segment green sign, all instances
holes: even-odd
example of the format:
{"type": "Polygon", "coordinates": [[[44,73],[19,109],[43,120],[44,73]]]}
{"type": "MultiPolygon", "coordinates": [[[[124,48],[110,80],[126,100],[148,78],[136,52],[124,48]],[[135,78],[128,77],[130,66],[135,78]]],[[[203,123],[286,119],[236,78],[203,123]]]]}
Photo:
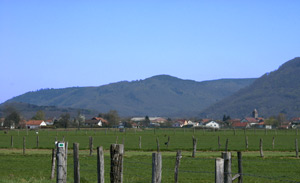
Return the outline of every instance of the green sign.
{"type": "Polygon", "coordinates": [[[64,143],[60,143],[59,142],[58,147],[64,147],[64,143]]]}

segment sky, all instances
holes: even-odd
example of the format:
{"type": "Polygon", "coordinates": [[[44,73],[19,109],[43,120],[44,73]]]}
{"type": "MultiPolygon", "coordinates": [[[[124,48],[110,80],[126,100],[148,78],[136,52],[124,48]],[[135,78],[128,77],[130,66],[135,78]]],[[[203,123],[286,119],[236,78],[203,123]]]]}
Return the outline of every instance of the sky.
{"type": "Polygon", "coordinates": [[[29,91],[34,91],[44,88],[61,88],[77,86],[98,86],[125,80],[130,81],[144,79],[155,75],[166,74],[180,78],[201,81],[225,78],[257,78],[268,72],[275,70],[285,62],[299,56],[300,46],[300,16],[299,12],[300,0],[267,0],[235,1],[169,0],[159,1],[151,0],[116,0],[112,1],[46,0],[41,1],[25,0],[0,0],[0,103],[29,91]]]}

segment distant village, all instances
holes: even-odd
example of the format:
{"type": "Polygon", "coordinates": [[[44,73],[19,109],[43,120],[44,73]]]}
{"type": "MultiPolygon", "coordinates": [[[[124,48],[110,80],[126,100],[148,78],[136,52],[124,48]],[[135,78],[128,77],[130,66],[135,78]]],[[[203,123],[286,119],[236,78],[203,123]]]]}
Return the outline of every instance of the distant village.
{"type": "Polygon", "coordinates": [[[257,109],[254,109],[251,116],[240,119],[232,119],[228,116],[224,115],[223,120],[205,119],[194,120],[190,119],[177,119],[173,120],[169,118],[157,117],[134,117],[126,119],[116,121],[112,122],[111,120],[104,117],[94,117],[90,119],[85,119],[84,115],[80,115],[76,118],[72,119],[64,119],[64,115],[57,119],[55,118],[46,120],[38,119],[40,120],[34,119],[27,120],[21,119],[17,122],[14,122],[12,119],[8,124],[6,118],[0,118],[0,129],[28,129],[51,128],[106,128],[110,127],[123,129],[124,128],[199,128],[216,129],[227,128],[244,129],[251,128],[270,129],[274,128],[281,129],[296,129],[300,124],[300,117],[295,117],[291,119],[287,120],[283,117],[273,117],[266,119],[259,117],[257,109]]]}

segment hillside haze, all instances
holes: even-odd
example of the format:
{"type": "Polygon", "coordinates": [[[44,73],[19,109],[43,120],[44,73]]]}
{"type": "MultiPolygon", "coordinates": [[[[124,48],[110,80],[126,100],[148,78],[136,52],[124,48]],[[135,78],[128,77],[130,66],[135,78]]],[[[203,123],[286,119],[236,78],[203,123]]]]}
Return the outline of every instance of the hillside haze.
{"type": "Polygon", "coordinates": [[[201,112],[200,116],[205,117],[211,117],[221,119],[223,114],[229,115],[236,118],[237,117],[241,118],[246,116],[250,116],[252,111],[256,108],[258,110],[259,116],[266,117],[275,116],[280,113],[284,113],[288,117],[293,117],[300,116],[300,57],[297,57],[281,65],[278,70],[266,74],[256,80],[250,85],[242,89],[233,95],[221,101],[206,109],[201,112]]]}
{"type": "Polygon", "coordinates": [[[245,87],[251,84],[256,79],[223,79],[210,81],[198,82],[191,80],[185,80],[167,75],[158,75],[142,80],[128,82],[124,81],[96,87],[76,87],[60,89],[45,89],[33,92],[29,92],[11,99],[6,102],[20,102],[44,106],[57,106],[96,110],[100,112],[106,112],[110,110],[117,110],[120,116],[160,116],[175,117],[192,116],[197,115],[200,111],[245,87]]]}

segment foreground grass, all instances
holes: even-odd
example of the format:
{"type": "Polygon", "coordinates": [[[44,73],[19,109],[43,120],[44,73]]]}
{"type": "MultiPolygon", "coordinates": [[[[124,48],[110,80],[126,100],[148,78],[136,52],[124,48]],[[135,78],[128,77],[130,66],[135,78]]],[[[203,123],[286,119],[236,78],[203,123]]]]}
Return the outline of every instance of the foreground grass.
{"type": "MultiPolygon", "coordinates": [[[[55,180],[50,180],[51,154],[51,150],[39,150],[31,149],[26,151],[26,155],[22,155],[22,150],[0,149],[0,182],[6,183],[15,182],[22,182],[26,183],[33,182],[55,182],[55,180]]],[[[265,152],[265,158],[259,158],[259,152],[243,152],[243,167],[245,175],[244,182],[284,182],[289,181],[300,182],[300,177],[299,173],[300,165],[300,160],[295,158],[293,152],[265,152]]],[[[183,157],[180,165],[179,182],[189,182],[193,183],[200,182],[214,182],[214,166],[215,158],[220,157],[221,152],[202,151],[198,151],[195,158],[191,158],[191,152],[183,151],[183,157]]],[[[124,158],[124,182],[131,182],[135,183],[142,182],[151,182],[152,152],[126,151],[124,158]]],[[[80,150],[80,166],[81,182],[96,182],[97,178],[97,174],[96,155],[89,156],[89,151],[80,150]]],[[[162,170],[162,182],[174,182],[174,176],[175,152],[162,152],[163,169],[162,170]]],[[[69,149],[68,160],[68,182],[73,182],[73,162],[72,151],[69,149]]],[[[109,182],[110,161],[109,152],[105,150],[105,181],[109,182]]],[[[232,172],[237,173],[237,164],[236,153],[233,151],[232,172]]]]}
{"type": "Polygon", "coordinates": [[[97,171],[95,151],[93,156],[89,156],[89,136],[93,136],[94,140],[94,152],[97,146],[102,146],[105,150],[105,181],[109,182],[110,161],[109,156],[109,146],[117,141],[117,143],[125,143],[124,170],[124,182],[131,182],[135,183],[144,182],[151,182],[151,170],[152,152],[156,150],[156,138],[158,138],[160,143],[160,150],[162,151],[163,165],[162,182],[174,182],[174,173],[175,155],[177,150],[183,150],[183,157],[180,165],[179,182],[214,182],[214,169],[215,158],[220,157],[221,151],[224,150],[226,139],[229,139],[228,149],[233,153],[232,173],[237,173],[237,160],[235,151],[243,151],[243,156],[244,182],[300,182],[300,160],[295,158],[295,139],[299,138],[296,130],[288,130],[280,131],[270,130],[266,132],[263,130],[236,130],[235,134],[233,130],[211,131],[184,129],[149,129],[140,131],[131,129],[123,133],[119,132],[114,129],[84,129],[79,131],[74,129],[69,131],[61,130],[38,130],[39,142],[39,148],[36,142],[37,136],[36,131],[16,130],[6,132],[0,131],[0,183],[23,182],[55,182],[55,180],[50,180],[51,156],[51,150],[54,146],[55,139],[60,140],[64,139],[69,142],[68,175],[68,182],[73,182],[73,168],[72,145],[74,141],[80,144],[80,164],[81,182],[96,182],[97,171]],[[196,159],[191,157],[192,145],[192,136],[198,138],[196,159]],[[259,158],[259,139],[262,138],[265,158],[259,158]],[[26,155],[22,155],[23,139],[24,135],[26,138],[26,155]],[[245,142],[246,135],[248,137],[249,143],[249,147],[246,151],[245,142]],[[142,137],[142,148],[139,150],[139,137],[142,137]],[[164,144],[167,140],[170,136],[170,142],[168,147],[164,144]],[[220,138],[221,148],[218,148],[218,137],[220,138]],[[273,136],[275,140],[275,147],[272,146],[273,136]],[[11,137],[13,137],[13,147],[11,147],[11,137]]]}

